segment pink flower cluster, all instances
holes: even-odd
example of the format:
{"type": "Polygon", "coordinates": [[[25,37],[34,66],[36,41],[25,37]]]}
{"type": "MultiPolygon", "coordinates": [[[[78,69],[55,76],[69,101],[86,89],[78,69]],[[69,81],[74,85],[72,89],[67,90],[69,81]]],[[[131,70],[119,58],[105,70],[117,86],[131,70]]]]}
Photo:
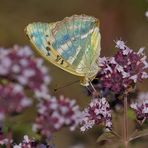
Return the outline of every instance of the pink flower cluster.
{"type": "Polygon", "coordinates": [[[98,77],[103,88],[106,88],[118,94],[124,91],[130,86],[134,84],[136,84],[137,81],[141,81],[144,79],[148,78],[148,74],[144,71],[148,68],[148,62],[147,64],[146,58],[147,58],[143,52],[144,50],[144,48],[140,48],[138,52],[134,52],[133,50],[126,46],[124,42],[120,40],[119,39],[116,43],[116,47],[120,49],[119,50],[115,55],[114,57],[106,58],[107,57],[100,58],[98,62],[101,69],[100,74],[99,72],[98,77]]]}
{"type": "Polygon", "coordinates": [[[86,131],[88,129],[93,127],[93,126],[98,124],[99,125],[100,123],[104,123],[106,128],[110,130],[112,128],[112,124],[111,120],[112,120],[110,107],[108,103],[105,98],[101,98],[100,100],[98,99],[93,99],[87,108],[86,107],[82,113],[82,117],[80,118],[82,119],[80,125],[81,123],[81,131],[86,131]]]}
{"type": "Polygon", "coordinates": [[[131,103],[130,107],[136,112],[137,118],[139,120],[141,120],[148,119],[148,93],[143,93],[141,92],[138,97],[138,98],[135,102],[131,103]]]}
{"type": "Polygon", "coordinates": [[[8,143],[8,139],[4,136],[1,126],[0,129],[0,146],[5,145],[8,143]]]}
{"type": "Polygon", "coordinates": [[[16,113],[20,112],[27,107],[29,107],[32,103],[31,99],[29,99],[29,98],[25,96],[23,89],[24,88],[20,85],[18,84],[8,83],[10,84],[0,85],[0,120],[1,122],[4,118],[6,114],[10,114],[14,113],[18,112],[16,113]]]}
{"type": "Polygon", "coordinates": [[[1,127],[0,128],[0,147],[6,147],[21,148],[55,148],[51,141],[49,142],[48,140],[48,144],[46,141],[37,140],[33,138],[29,138],[28,135],[25,135],[22,141],[18,144],[17,145],[12,137],[11,138],[12,134],[10,137],[10,133],[9,133],[6,135],[4,134],[1,127]]]}
{"type": "Polygon", "coordinates": [[[14,144],[13,148],[35,148],[36,146],[35,140],[30,139],[26,134],[24,137],[24,138],[21,143],[17,145],[18,144],[14,144]]]}
{"type": "Polygon", "coordinates": [[[17,145],[18,144],[14,144],[13,147],[14,148],[54,148],[54,146],[53,145],[45,144],[46,143],[43,144],[38,141],[38,142],[34,139],[29,138],[26,134],[24,137],[24,138],[21,143],[17,145]]]}
{"type": "Polygon", "coordinates": [[[39,132],[42,135],[47,137],[47,138],[51,136],[52,133],[60,129],[65,126],[68,127],[70,127],[70,130],[73,130],[78,126],[79,122],[80,113],[79,106],[76,105],[74,100],[71,100],[62,96],[59,97],[59,99],[50,96],[46,96],[46,98],[42,99],[38,105],[37,107],[38,111],[38,115],[37,115],[35,124],[33,125],[33,129],[35,132],[39,132]]]}
{"type": "Polygon", "coordinates": [[[53,144],[49,144],[44,142],[43,144],[41,141],[38,141],[33,138],[30,138],[26,135],[24,135],[24,137],[22,141],[20,141],[22,142],[18,144],[14,143],[13,139],[10,139],[10,142],[9,139],[5,138],[4,139],[4,135],[0,133],[0,146],[3,147],[8,147],[10,146],[14,148],[55,148],[53,144]]]}
{"type": "Polygon", "coordinates": [[[10,82],[15,82],[20,84],[23,86],[24,86],[38,94],[40,93],[38,92],[47,92],[48,85],[50,81],[50,77],[48,75],[48,71],[46,67],[44,66],[43,65],[43,60],[39,58],[35,58],[31,49],[27,46],[23,47],[15,46],[11,49],[8,49],[0,48],[0,76],[2,79],[6,79],[12,81],[10,82]]]}

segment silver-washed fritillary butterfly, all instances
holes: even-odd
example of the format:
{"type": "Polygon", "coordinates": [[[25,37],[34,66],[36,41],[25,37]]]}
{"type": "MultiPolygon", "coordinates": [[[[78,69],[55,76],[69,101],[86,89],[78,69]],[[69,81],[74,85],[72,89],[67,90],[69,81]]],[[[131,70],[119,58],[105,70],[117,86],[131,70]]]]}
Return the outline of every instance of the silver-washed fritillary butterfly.
{"type": "Polygon", "coordinates": [[[62,69],[72,74],[80,77],[80,83],[85,86],[86,86],[94,79],[96,75],[99,70],[99,68],[96,62],[97,58],[99,57],[101,48],[100,47],[100,38],[101,40],[99,29],[99,21],[95,18],[90,16],[84,15],[72,15],[74,16],[64,18],[62,21],[60,21],[52,23],[40,23],[40,22],[29,24],[25,29],[26,33],[30,40],[36,48],[37,50],[42,56],[53,64],[62,69]]]}

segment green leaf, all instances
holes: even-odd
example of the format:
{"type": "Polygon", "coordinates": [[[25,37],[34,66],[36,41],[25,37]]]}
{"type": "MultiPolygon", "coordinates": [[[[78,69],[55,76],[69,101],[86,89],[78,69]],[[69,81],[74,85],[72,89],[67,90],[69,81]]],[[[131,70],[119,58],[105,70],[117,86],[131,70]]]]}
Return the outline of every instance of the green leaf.
{"type": "Polygon", "coordinates": [[[120,139],[119,136],[110,131],[111,132],[105,132],[101,135],[98,137],[97,142],[98,143],[102,142],[103,141],[115,141],[120,139]]]}
{"type": "Polygon", "coordinates": [[[143,129],[145,130],[139,130],[141,131],[136,130],[129,139],[129,141],[136,140],[134,139],[140,138],[146,136],[148,136],[148,129],[143,129]]]}
{"type": "Polygon", "coordinates": [[[128,109],[128,118],[132,119],[133,120],[137,119],[136,118],[135,112],[131,109],[128,109]]]}

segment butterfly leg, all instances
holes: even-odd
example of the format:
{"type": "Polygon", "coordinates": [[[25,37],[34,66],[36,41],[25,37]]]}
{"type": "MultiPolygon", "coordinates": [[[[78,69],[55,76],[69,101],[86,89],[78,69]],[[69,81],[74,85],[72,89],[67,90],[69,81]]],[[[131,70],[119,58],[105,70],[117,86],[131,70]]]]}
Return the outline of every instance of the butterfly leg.
{"type": "Polygon", "coordinates": [[[98,99],[99,95],[99,94],[91,82],[89,82],[91,87],[92,87],[93,91],[92,93],[93,97],[97,97],[98,99]]]}

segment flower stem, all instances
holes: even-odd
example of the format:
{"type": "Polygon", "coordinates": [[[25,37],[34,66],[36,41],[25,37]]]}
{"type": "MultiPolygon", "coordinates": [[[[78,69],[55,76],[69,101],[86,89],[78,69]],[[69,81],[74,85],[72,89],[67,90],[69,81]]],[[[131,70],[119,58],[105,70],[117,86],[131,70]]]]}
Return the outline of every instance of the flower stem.
{"type": "Polygon", "coordinates": [[[127,113],[128,109],[127,96],[127,92],[124,97],[124,142],[125,148],[128,148],[128,120],[127,113]]]}
{"type": "Polygon", "coordinates": [[[8,137],[7,135],[8,140],[8,144],[7,144],[6,148],[11,148],[11,144],[12,136],[12,130],[10,128],[8,131],[8,137]]]}

